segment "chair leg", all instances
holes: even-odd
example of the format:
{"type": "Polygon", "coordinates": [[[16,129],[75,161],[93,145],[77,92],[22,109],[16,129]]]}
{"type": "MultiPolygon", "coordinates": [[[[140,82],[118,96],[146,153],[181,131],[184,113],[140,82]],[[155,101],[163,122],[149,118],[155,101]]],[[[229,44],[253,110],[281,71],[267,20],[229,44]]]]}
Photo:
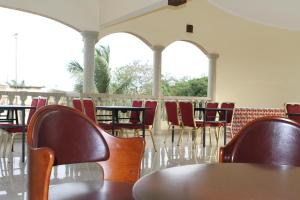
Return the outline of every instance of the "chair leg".
{"type": "Polygon", "coordinates": [[[3,157],[6,157],[6,153],[7,145],[9,136],[6,132],[3,136],[4,136],[3,141],[4,142],[3,145],[3,157]]]}
{"type": "Polygon", "coordinates": [[[216,127],[215,134],[217,146],[218,146],[220,134],[221,127],[216,127]]]}
{"type": "Polygon", "coordinates": [[[195,148],[197,144],[197,129],[193,129],[194,133],[194,139],[193,144],[193,148],[195,148]]]}
{"type": "Polygon", "coordinates": [[[182,140],[183,132],[183,127],[180,132],[177,144],[178,147],[180,143],[181,138],[182,140]]]}
{"type": "Polygon", "coordinates": [[[153,146],[156,153],[157,151],[157,149],[155,143],[154,137],[151,130],[149,130],[151,138],[152,138],[153,146]]]}
{"type": "Polygon", "coordinates": [[[210,147],[212,144],[211,137],[211,133],[210,129],[212,128],[208,127],[209,138],[210,142],[210,147]]]}
{"type": "Polygon", "coordinates": [[[8,155],[11,155],[13,151],[13,149],[14,139],[16,134],[14,133],[12,133],[10,138],[10,142],[8,150],[9,150],[8,155]]]}

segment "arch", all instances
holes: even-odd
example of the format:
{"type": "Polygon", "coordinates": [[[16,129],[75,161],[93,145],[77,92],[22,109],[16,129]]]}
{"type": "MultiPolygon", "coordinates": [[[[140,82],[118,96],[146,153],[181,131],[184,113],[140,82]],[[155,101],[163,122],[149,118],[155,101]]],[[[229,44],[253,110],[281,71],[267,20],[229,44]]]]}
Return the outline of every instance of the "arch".
{"type": "Polygon", "coordinates": [[[190,40],[180,39],[181,40],[176,40],[171,42],[166,45],[166,48],[175,42],[180,41],[186,42],[190,43],[194,45],[198,48],[206,55],[210,54],[209,53],[203,46],[195,42],[190,40]]]}
{"type": "Polygon", "coordinates": [[[71,25],[60,20],[53,17],[51,17],[47,15],[39,13],[24,9],[17,8],[6,6],[0,4],[0,7],[13,10],[19,11],[35,15],[49,19],[55,21],[64,25],[68,27],[73,29],[78,32],[81,32],[81,30],[71,25]]]}
{"type": "Polygon", "coordinates": [[[120,32],[116,32],[108,33],[104,35],[99,38],[98,37],[98,42],[102,39],[110,35],[121,33],[129,34],[130,35],[134,36],[140,40],[144,43],[150,48],[152,49],[152,45],[149,41],[142,37],[137,34],[131,32],[123,31],[118,31],[120,32]]]}
{"type": "Polygon", "coordinates": [[[179,40],[171,43],[165,48],[162,54],[162,75],[164,79],[166,85],[163,91],[164,95],[178,96],[207,96],[207,77],[209,77],[209,60],[207,51],[199,45],[194,45],[196,43],[185,40],[179,40]],[[180,89],[175,87],[180,85],[180,89]]]}

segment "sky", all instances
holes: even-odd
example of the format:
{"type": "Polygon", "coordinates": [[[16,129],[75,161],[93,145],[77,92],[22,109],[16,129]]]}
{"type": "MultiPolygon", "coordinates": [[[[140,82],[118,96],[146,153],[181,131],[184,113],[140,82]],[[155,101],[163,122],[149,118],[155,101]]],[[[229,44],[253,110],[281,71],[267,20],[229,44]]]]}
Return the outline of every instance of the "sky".
{"type": "MultiPolygon", "coordinates": [[[[26,85],[37,86],[44,86],[47,88],[70,91],[73,89],[74,81],[66,69],[67,64],[72,60],[76,60],[82,63],[83,51],[83,42],[80,33],[73,29],[55,21],[47,18],[19,11],[4,8],[0,8],[0,19],[7,19],[5,20],[0,20],[0,25],[1,29],[0,34],[0,85],[17,78],[18,82],[24,80],[26,85]]],[[[208,61],[205,55],[195,46],[187,42],[177,41],[168,46],[163,52],[162,63],[162,74],[179,78],[186,76],[192,78],[197,78],[207,74],[208,61]]],[[[109,45],[111,50],[110,59],[110,66],[113,72],[118,67],[131,63],[135,60],[139,60],[143,63],[147,63],[152,64],[153,54],[151,49],[139,39],[132,35],[124,33],[115,33],[102,38],[96,45],[109,45]]]]}

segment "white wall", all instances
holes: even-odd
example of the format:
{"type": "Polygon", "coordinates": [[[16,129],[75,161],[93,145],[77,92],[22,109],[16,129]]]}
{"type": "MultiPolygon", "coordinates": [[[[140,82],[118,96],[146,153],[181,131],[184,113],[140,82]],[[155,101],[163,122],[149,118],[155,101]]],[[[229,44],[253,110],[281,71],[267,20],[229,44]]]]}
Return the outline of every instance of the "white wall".
{"type": "Polygon", "coordinates": [[[187,40],[192,41],[202,46],[209,53],[216,53],[220,55],[217,61],[217,101],[234,101],[240,107],[282,107],[283,103],[289,101],[296,101],[300,102],[300,58],[299,54],[300,50],[300,35],[298,31],[290,31],[266,26],[237,17],[227,13],[217,8],[210,4],[205,0],[191,0],[185,5],[178,8],[167,8],[105,29],[101,31],[101,36],[114,32],[124,31],[136,34],[147,40],[151,45],[161,45],[166,46],[172,42],[178,40],[187,40]],[[194,25],[194,34],[185,33],[185,25],[188,23],[194,25]]]}

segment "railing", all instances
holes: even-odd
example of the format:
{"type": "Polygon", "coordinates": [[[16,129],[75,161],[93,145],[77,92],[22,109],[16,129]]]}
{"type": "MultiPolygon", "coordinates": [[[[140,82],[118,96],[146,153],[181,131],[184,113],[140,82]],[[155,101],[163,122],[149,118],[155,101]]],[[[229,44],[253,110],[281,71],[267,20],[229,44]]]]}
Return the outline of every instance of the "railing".
{"type": "Polygon", "coordinates": [[[158,109],[160,114],[160,120],[165,120],[165,116],[164,101],[170,100],[177,101],[191,101],[197,105],[202,104],[210,99],[206,97],[198,97],[176,96],[164,96],[160,98],[155,98],[150,95],[126,95],[106,94],[102,93],[98,94],[94,93],[90,94],[84,94],[73,92],[37,92],[15,91],[0,91],[0,104],[13,104],[26,105],[30,105],[32,98],[40,96],[48,98],[48,105],[54,104],[58,104],[63,105],[72,106],[72,98],[92,98],[97,105],[131,105],[133,100],[144,100],[142,101],[151,100],[155,100],[159,102],[160,109],[158,109]]]}

